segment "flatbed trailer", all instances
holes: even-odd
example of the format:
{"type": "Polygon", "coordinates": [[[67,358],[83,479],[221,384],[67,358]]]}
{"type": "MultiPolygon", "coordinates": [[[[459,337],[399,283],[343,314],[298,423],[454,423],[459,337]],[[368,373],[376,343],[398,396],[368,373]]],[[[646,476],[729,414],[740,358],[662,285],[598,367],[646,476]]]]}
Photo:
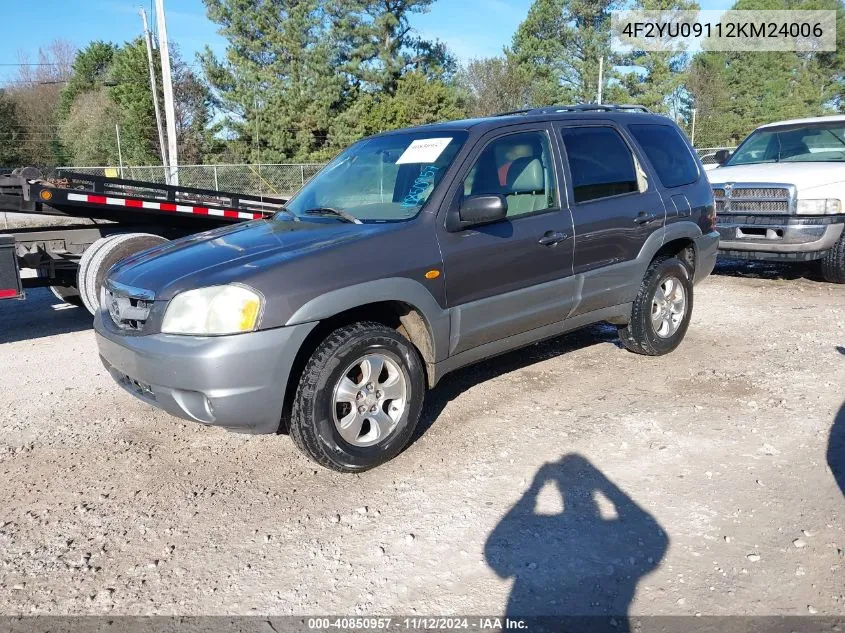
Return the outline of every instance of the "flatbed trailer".
{"type": "Polygon", "coordinates": [[[119,260],[164,242],[234,223],[268,218],[284,206],[286,199],[225,192],[90,175],[68,171],[59,172],[56,179],[46,179],[34,168],[23,168],[0,176],[0,211],[26,215],[35,221],[34,225],[0,230],[0,299],[24,299],[26,289],[48,286],[58,299],[84,307],[93,313],[99,308],[100,289],[108,270],[119,260]],[[62,225],[51,225],[47,216],[64,218],[62,225]]]}

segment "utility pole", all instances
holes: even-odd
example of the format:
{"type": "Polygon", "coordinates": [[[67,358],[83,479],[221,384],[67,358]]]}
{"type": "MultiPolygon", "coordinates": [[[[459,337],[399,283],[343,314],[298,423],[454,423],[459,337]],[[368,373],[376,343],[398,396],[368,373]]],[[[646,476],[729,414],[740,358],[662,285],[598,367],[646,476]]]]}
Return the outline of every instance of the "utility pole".
{"type": "Polygon", "coordinates": [[[166,143],[161,114],[156,77],[154,66],[152,36],[148,28],[146,13],[143,8],[139,10],[142,19],[147,52],[151,87],[154,104],[157,128],[160,146],[160,150],[165,177],[165,183],[170,184],[170,176],[168,167],[166,143]]]}
{"type": "Polygon", "coordinates": [[[691,111],[692,115],[691,130],[691,143],[694,148],[695,142],[696,120],[696,115],[697,111],[695,107],[691,111]]]}
{"type": "Polygon", "coordinates": [[[169,49],[163,0],[155,0],[156,12],[159,31],[159,46],[162,65],[162,72],[165,112],[167,127],[168,153],[170,170],[170,184],[179,186],[178,167],[178,157],[175,116],[175,110],[169,49]]]}
{"type": "Polygon", "coordinates": [[[120,134],[119,128],[119,124],[115,124],[116,135],[118,155],[119,159],[119,171],[121,180],[124,176],[123,159],[122,154],[120,134]]]}
{"type": "Polygon", "coordinates": [[[602,55],[599,60],[599,72],[598,83],[597,104],[602,105],[603,89],[603,67],[604,59],[602,55]]]}

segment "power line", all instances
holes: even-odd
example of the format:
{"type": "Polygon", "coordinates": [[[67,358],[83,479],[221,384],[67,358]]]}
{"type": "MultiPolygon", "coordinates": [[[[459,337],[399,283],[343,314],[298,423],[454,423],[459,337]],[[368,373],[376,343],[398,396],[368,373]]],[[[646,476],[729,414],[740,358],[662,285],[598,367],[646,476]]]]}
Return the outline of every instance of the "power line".
{"type": "Polygon", "coordinates": [[[4,63],[0,63],[0,66],[18,67],[37,66],[71,66],[66,62],[18,62],[14,63],[6,62],[4,63]]]}

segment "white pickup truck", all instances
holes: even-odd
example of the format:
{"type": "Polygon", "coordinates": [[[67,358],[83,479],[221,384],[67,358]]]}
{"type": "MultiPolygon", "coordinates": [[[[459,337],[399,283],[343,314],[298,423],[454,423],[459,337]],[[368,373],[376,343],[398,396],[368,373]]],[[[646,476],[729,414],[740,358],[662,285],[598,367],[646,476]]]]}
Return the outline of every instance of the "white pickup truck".
{"type": "Polygon", "coordinates": [[[845,131],[845,116],[829,116],[779,122],[761,126],[753,132],[732,152],[723,150],[715,154],[719,167],[708,172],[715,198],[721,255],[733,258],[768,260],[821,261],[823,275],[830,282],[845,283],[845,131]]]}

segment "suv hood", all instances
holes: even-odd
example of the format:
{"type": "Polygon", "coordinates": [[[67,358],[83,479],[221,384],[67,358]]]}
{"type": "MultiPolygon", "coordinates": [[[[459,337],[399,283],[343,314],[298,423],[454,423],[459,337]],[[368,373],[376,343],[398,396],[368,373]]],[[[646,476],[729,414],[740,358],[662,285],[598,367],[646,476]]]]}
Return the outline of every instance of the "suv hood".
{"type": "Polygon", "coordinates": [[[782,162],[720,167],[708,171],[707,176],[712,184],[749,182],[765,183],[794,184],[798,190],[799,194],[804,190],[845,181],[845,164],[841,163],[805,162],[782,162]]]}
{"type": "Polygon", "coordinates": [[[322,250],[363,239],[383,229],[386,225],[372,224],[341,224],[334,221],[323,222],[260,220],[226,227],[190,236],[149,249],[123,260],[110,271],[109,278],[116,282],[153,291],[157,300],[168,300],[184,290],[236,282],[250,284],[250,278],[266,266],[275,265],[322,250]]]}

